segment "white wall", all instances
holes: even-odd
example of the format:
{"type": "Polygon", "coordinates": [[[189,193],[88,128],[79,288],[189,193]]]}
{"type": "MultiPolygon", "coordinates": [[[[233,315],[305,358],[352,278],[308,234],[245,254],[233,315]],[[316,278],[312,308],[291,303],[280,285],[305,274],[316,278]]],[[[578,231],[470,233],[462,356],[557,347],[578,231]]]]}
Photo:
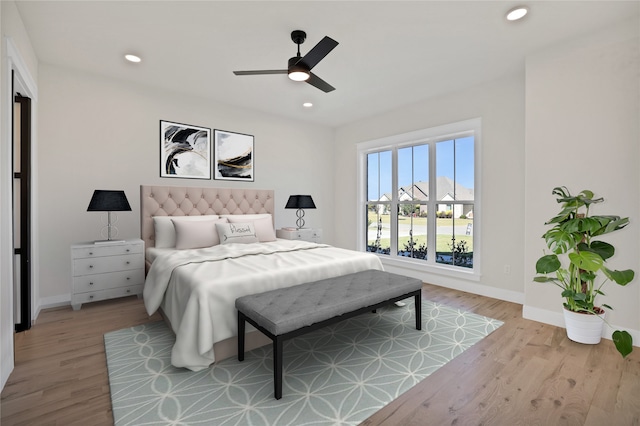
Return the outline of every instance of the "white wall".
{"type": "Polygon", "coordinates": [[[356,197],[356,143],[442,125],[478,117],[482,119],[481,173],[482,209],[481,232],[482,236],[482,274],[480,282],[455,279],[446,276],[425,273],[413,274],[427,282],[508,300],[523,302],[524,272],[522,251],[524,206],[523,184],[524,180],[524,80],[523,73],[506,77],[494,82],[429,100],[338,128],[336,132],[335,147],[336,172],[334,186],[336,195],[335,240],[337,245],[352,248],[356,247],[356,221],[359,214],[356,197]],[[504,274],[504,265],[510,265],[511,274],[504,274]]]}
{"type": "MultiPolygon", "coordinates": [[[[524,260],[526,267],[524,317],[563,326],[561,300],[557,287],[531,282],[535,272],[535,263],[546,247],[540,236],[549,228],[543,224],[559,211],[551,190],[556,186],[567,186],[574,194],[588,188],[606,201],[591,208],[593,214],[614,214],[630,217],[630,226],[607,238],[618,250],[609,263],[616,269],[634,269],[638,278],[640,271],[640,201],[639,142],[640,94],[639,23],[637,18],[627,24],[560,45],[528,58],[526,65],[526,82],[525,219],[524,260]]],[[[634,341],[637,346],[640,341],[640,279],[636,278],[624,288],[611,283],[605,286],[606,300],[615,310],[608,312],[609,323],[635,330],[634,341]]]]}
{"type": "Polygon", "coordinates": [[[218,104],[209,100],[184,96],[179,93],[171,93],[48,65],[41,64],[39,85],[41,114],[39,123],[40,139],[39,199],[40,209],[40,271],[43,278],[40,291],[42,304],[46,306],[69,302],[71,272],[69,246],[75,242],[100,239],[101,213],[88,213],[86,209],[94,189],[124,189],[134,211],[118,213],[120,237],[139,237],[139,185],[146,184],[185,186],[244,187],[275,190],[276,227],[291,226],[295,224],[295,210],[284,210],[288,195],[301,193],[312,195],[319,209],[306,211],[307,226],[324,228],[324,241],[331,241],[333,225],[332,129],[218,104]],[[255,183],[164,178],[159,178],[159,120],[167,120],[255,135],[255,183]]]}

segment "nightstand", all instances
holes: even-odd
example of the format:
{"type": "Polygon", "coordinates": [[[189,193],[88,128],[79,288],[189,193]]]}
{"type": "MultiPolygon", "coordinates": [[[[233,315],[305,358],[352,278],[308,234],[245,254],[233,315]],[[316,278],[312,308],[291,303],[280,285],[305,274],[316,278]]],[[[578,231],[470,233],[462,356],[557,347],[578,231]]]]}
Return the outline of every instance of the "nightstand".
{"type": "Polygon", "coordinates": [[[301,240],[310,242],[321,243],[322,237],[322,229],[303,228],[296,230],[284,229],[280,229],[276,230],[276,236],[280,238],[292,240],[301,240]]]}
{"type": "Polygon", "coordinates": [[[133,295],[141,296],[145,280],[144,259],[144,242],[140,239],[130,239],[117,242],[102,244],[95,244],[91,242],[75,244],[71,246],[71,256],[73,281],[71,292],[71,305],[74,310],[79,310],[82,304],[102,300],[133,295]]]}

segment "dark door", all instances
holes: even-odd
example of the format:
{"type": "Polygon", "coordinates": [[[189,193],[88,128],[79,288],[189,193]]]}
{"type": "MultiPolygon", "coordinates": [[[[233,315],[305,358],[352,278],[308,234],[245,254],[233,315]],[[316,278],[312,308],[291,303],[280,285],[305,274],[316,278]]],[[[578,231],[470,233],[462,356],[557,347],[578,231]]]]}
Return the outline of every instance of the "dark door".
{"type": "Polygon", "coordinates": [[[14,262],[15,328],[16,332],[27,330],[31,327],[31,279],[30,268],[31,238],[30,234],[31,224],[30,199],[31,154],[31,100],[17,93],[14,100],[13,139],[13,174],[14,178],[13,193],[14,262]]]}

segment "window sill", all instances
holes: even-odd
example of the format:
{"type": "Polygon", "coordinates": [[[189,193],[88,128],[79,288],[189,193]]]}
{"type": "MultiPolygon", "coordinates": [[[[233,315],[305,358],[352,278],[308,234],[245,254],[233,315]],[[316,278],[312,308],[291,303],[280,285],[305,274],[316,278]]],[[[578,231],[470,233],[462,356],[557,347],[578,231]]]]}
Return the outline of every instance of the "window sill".
{"type": "Polygon", "coordinates": [[[479,282],[481,278],[479,271],[475,271],[470,269],[455,267],[446,265],[436,266],[428,264],[423,261],[406,258],[393,258],[383,255],[377,255],[381,260],[384,266],[388,266],[396,268],[400,268],[422,273],[434,274],[467,281],[479,282]]]}

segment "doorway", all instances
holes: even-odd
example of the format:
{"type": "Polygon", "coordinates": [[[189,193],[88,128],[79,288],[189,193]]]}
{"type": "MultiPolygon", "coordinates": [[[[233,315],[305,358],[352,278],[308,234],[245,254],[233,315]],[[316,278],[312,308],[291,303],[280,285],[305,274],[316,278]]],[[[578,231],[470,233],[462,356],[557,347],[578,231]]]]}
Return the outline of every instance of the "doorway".
{"type": "Polygon", "coordinates": [[[13,114],[13,141],[12,145],[13,167],[13,231],[14,239],[13,243],[14,261],[14,313],[15,331],[19,332],[31,329],[31,275],[30,271],[31,257],[31,208],[30,204],[31,194],[31,99],[15,92],[13,114]]]}

